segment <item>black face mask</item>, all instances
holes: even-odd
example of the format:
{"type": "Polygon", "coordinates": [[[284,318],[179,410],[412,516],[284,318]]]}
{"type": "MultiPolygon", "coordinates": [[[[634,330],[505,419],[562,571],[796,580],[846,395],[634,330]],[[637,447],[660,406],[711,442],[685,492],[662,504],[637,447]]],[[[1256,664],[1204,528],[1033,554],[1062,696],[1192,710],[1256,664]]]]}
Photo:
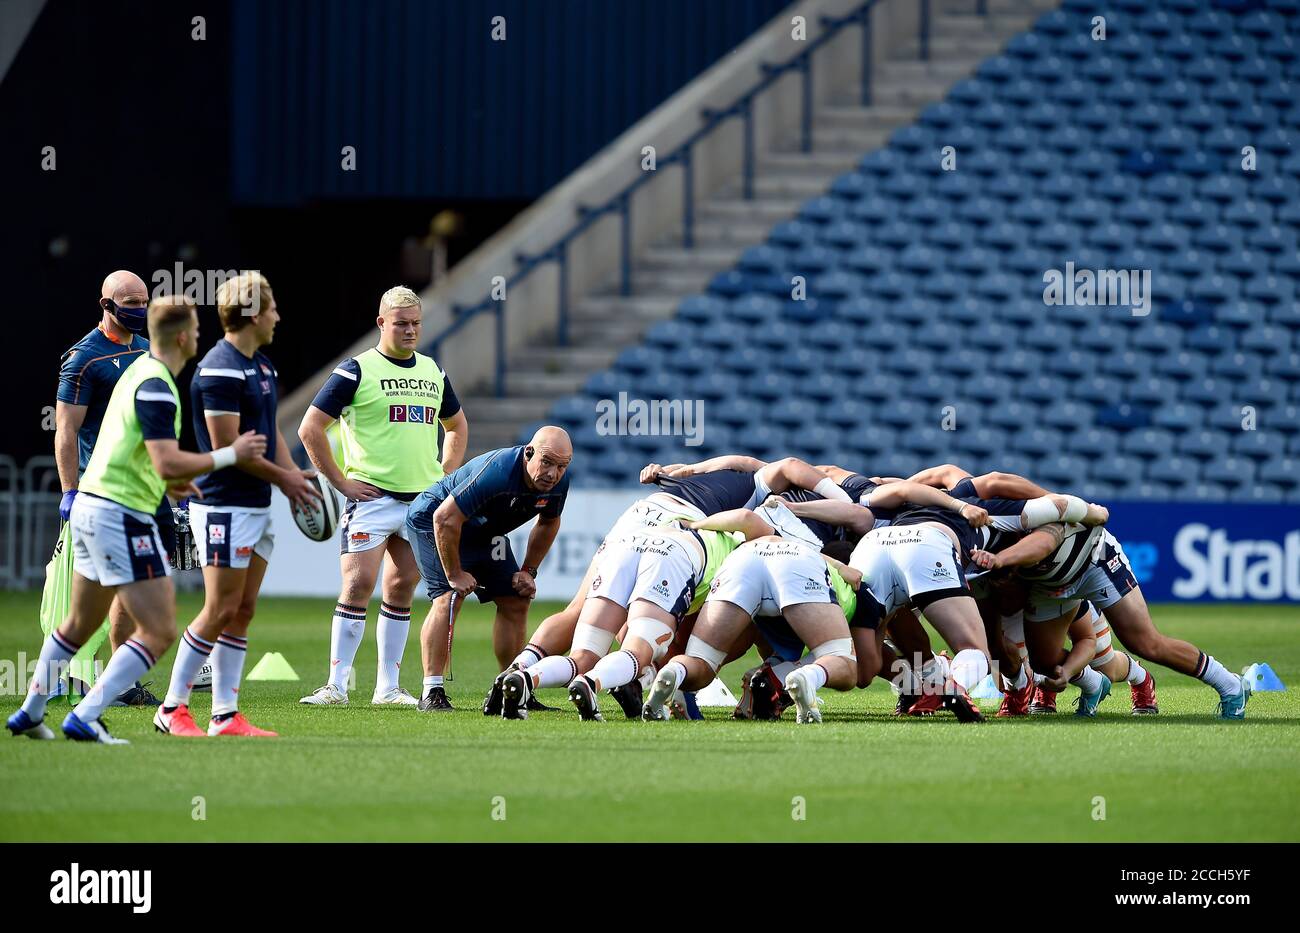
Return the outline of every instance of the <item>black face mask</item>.
{"type": "Polygon", "coordinates": [[[147,308],[137,308],[123,307],[108,299],[109,306],[108,310],[126,330],[134,334],[142,333],[146,329],[147,321],[147,308]]]}

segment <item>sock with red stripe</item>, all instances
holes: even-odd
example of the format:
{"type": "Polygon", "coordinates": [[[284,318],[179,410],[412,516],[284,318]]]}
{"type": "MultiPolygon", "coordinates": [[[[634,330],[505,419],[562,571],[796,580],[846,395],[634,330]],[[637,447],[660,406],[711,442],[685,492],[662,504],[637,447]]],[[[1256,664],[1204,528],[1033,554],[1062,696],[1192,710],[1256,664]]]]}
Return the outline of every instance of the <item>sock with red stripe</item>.
{"type": "Polygon", "coordinates": [[[212,697],[212,718],[232,715],[238,711],[238,693],[241,681],[247,649],[247,638],[230,635],[223,632],[219,637],[211,655],[213,670],[212,697]]]}
{"type": "Polygon", "coordinates": [[[348,691],[349,677],[365,630],[366,606],[351,606],[340,602],[336,606],[332,621],[331,640],[331,668],[328,682],[344,692],[348,691]]]}
{"type": "Polygon", "coordinates": [[[103,711],[109,704],[153,667],[156,661],[151,652],[135,639],[131,638],[121,645],[113,654],[102,674],[74,712],[82,722],[89,723],[99,718],[103,711]]]}
{"type": "Polygon", "coordinates": [[[515,658],[512,663],[518,669],[526,669],[546,657],[546,652],[531,643],[526,645],[515,658]]]}
{"type": "Polygon", "coordinates": [[[1148,675],[1148,673],[1140,664],[1137,658],[1128,655],[1130,664],[1126,680],[1130,685],[1139,685],[1143,683],[1148,675]]]}
{"type": "Polygon", "coordinates": [[[164,708],[168,711],[180,705],[188,705],[191,698],[193,683],[204,663],[211,655],[214,644],[196,635],[192,626],[184,631],[178,646],[167,694],[164,703],[164,708]]]}
{"type": "Polygon", "coordinates": [[[594,682],[596,690],[618,688],[638,678],[640,665],[635,656],[630,651],[621,650],[600,659],[587,676],[594,682]]]}
{"type": "Polygon", "coordinates": [[[1231,673],[1212,657],[1202,652],[1199,656],[1194,676],[1211,686],[1224,698],[1238,695],[1242,689],[1241,682],[1239,678],[1231,673]]]}
{"type": "Polygon", "coordinates": [[[528,669],[528,673],[532,678],[534,688],[562,686],[566,685],[578,675],[577,665],[572,659],[566,656],[554,656],[543,659],[528,669]]]}
{"type": "Polygon", "coordinates": [[[70,661],[80,647],[60,634],[56,629],[47,638],[42,646],[36,668],[29,685],[29,691],[22,705],[22,709],[35,722],[43,719],[50,694],[61,678],[70,661]]]}
{"type": "Polygon", "coordinates": [[[396,607],[383,602],[378,615],[377,628],[378,651],[379,655],[375,693],[380,695],[399,686],[400,668],[408,636],[411,616],[411,607],[396,607]]]}

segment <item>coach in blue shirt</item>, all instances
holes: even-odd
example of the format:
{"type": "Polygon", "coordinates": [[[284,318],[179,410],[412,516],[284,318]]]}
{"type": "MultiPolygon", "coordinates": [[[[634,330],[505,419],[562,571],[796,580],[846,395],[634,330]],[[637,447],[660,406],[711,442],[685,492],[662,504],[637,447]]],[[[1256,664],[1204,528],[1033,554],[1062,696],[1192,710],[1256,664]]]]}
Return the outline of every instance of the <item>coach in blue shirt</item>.
{"type": "Polygon", "coordinates": [[[449,660],[451,627],[464,597],[475,591],[480,602],[496,602],[493,647],[502,671],[523,648],[528,607],[536,592],[535,577],[558,532],[568,486],[566,471],[572,457],[571,441],[562,427],[546,426],[539,429],[527,445],[491,451],[474,458],[429,488],[412,502],[407,517],[410,541],[433,604],[421,631],[424,685],[421,711],[451,710],[443,685],[443,673],[449,660]],[[506,535],[536,517],[537,522],[530,535],[522,569],[517,564],[506,535]]]}
{"type": "MultiPolygon", "coordinates": [[[[96,442],[107,404],[118,379],[130,364],[150,350],[145,333],[149,293],[143,280],[132,272],[119,269],[102,282],[99,304],[101,316],[98,326],[65,352],[61,361],[55,409],[55,461],[63,493],[59,509],[61,519],[66,522],[77,493],[80,475],[85,470],[96,442]]],[[[110,647],[114,650],[132,634],[135,624],[115,597],[108,612],[110,647]]],[[[164,496],[156,517],[165,548],[170,552],[174,545],[174,526],[171,503],[164,496]]],[[[117,702],[128,705],[157,705],[157,700],[138,684],[123,693],[117,702]]]]}

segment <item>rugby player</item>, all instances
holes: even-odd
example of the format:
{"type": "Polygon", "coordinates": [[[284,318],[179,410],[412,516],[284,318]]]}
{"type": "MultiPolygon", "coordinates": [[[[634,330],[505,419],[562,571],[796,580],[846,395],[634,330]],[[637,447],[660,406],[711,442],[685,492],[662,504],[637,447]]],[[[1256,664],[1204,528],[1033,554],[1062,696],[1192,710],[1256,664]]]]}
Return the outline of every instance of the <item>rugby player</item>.
{"type": "Polygon", "coordinates": [[[567,657],[548,656],[527,669],[509,673],[502,684],[505,704],[520,707],[535,688],[568,684],[570,698],[583,720],[602,720],[597,698],[601,689],[616,689],[636,681],[645,666],[661,661],[668,653],[683,617],[699,611],[719,566],[738,543],[728,533],[696,529],[696,522],[686,522],[689,530],[679,531],[663,527],[609,538],[602,544],[595,561],[595,573],[575,631],[574,648],[567,657]],[[626,624],[626,634],[617,653],[609,654],[611,642],[626,624]]]}
{"type": "MultiPolygon", "coordinates": [[[[677,523],[681,517],[702,519],[705,515],[756,505],[774,490],[822,487],[829,495],[847,502],[847,496],[838,496],[820,473],[803,461],[790,457],[768,463],[742,455],[729,455],[695,464],[663,466],[654,462],[641,469],[640,483],[658,486],[657,490],[628,508],[605,537],[606,541],[629,531],[677,523]]],[[[595,556],[569,606],[542,621],[520,653],[492,685],[482,707],[485,715],[504,714],[502,687],[506,673],[527,668],[546,657],[583,647],[575,645],[578,619],[594,578],[595,556]]],[[[642,690],[648,686],[654,674],[653,664],[644,665],[638,679],[611,692],[629,718],[640,717],[642,690]]],[[[529,705],[541,706],[530,693],[529,705]]]]}
{"type": "MultiPolygon", "coordinates": [[[[87,467],[111,393],[119,377],[134,360],[148,352],[149,343],[145,336],[148,294],[144,281],[130,271],[117,270],[104,279],[99,302],[101,317],[99,325],[63,355],[55,407],[55,459],[63,493],[59,508],[60,518],[66,523],[78,491],[79,476],[87,467]]],[[[108,639],[111,650],[115,651],[131,633],[135,625],[119,600],[110,605],[108,639]]],[[[171,501],[163,499],[154,514],[167,553],[174,549],[174,526],[171,501]]],[[[134,684],[115,700],[113,705],[156,706],[159,701],[141,684],[134,684]]]]}
{"type": "Polygon", "coordinates": [[[381,298],[376,323],[380,334],[377,346],[338,364],[311,404],[298,432],[312,463],[346,500],[340,525],[341,593],[332,619],[329,675],[327,683],[299,702],[318,706],[347,705],[350,675],[364,633],[367,608],[383,565],[382,600],[377,622],[378,666],[372,705],[415,706],[418,702],[398,681],[409,630],[412,598],[420,575],[408,538],[407,509],[416,496],[462,464],[468,440],[468,422],[449,380],[431,357],[418,352],[422,319],[421,301],[414,291],[401,286],[388,289],[381,298]],[[343,463],[337,464],[325,430],[339,420],[343,463]],[[437,425],[445,430],[440,457],[437,425]]]}
{"type": "Polygon", "coordinates": [[[199,493],[189,479],[262,456],[266,449],[266,438],[249,430],[230,445],[208,453],[190,453],[179,449],[181,406],[174,378],[197,351],[198,319],[191,299],[171,296],[153,300],[146,312],[151,343],[149,354],[137,358],[117,382],[104,413],[100,433],[71,510],[75,569],[69,618],[44,641],[26,701],[6,722],[11,733],[42,739],[54,737],[43,721],[47,700],[64,666],[101,622],[116,594],[136,626],[82,701],[64,719],[61,730],[71,739],[108,744],[128,744],[111,736],[99,717],[115,696],[150,669],[176,639],[174,591],[163,545],[153,514],[166,492],[179,498],[199,493]]]}
{"type": "Polygon", "coordinates": [[[727,657],[729,647],[758,616],[782,616],[801,642],[812,647],[812,662],[791,671],[783,681],[796,706],[798,724],[822,721],[816,692],[823,686],[842,691],[852,689],[858,681],[849,621],[860,615],[878,622],[881,608],[855,571],[820,553],[812,543],[771,534],[772,528],[755,513],[742,510],[710,517],[693,525],[704,530],[739,531],[748,539],[724,560],[713,581],[685,653],[668,661],[657,675],[643,709],[643,719],[650,721],[668,719],[667,704],[678,690],[698,689],[710,683],[727,657]]]}
{"type": "Polygon", "coordinates": [[[157,731],[178,736],[231,735],[270,737],[276,734],[252,725],[237,707],[247,648],[247,635],[274,542],[270,512],[271,485],[277,486],[296,508],[318,497],[305,472],[297,467],[277,426],[278,372],[261,349],[272,342],[280,316],[271,285],[260,273],[246,272],[224,282],[217,291],[217,311],[225,335],[202,359],[191,385],[193,423],[199,451],[208,452],[227,445],[249,429],[268,438],[265,456],[207,474],[196,483],[203,497],[189,504],[190,525],[198,545],[205,586],[205,605],[183,634],[173,666],[168,693],[154,720],[157,731]],[[206,733],[194,721],[188,707],[194,680],[209,657],[212,665],[212,717],[206,733]]]}
{"type": "Polygon", "coordinates": [[[1099,611],[1129,651],[1147,662],[1158,663],[1204,682],[1219,693],[1218,715],[1223,719],[1243,720],[1250,691],[1248,680],[1227,670],[1218,661],[1190,643],[1161,634],[1155,627],[1139,586],[1120,544],[1106,528],[1072,523],[1055,528],[1044,526],[1025,536],[1022,540],[1000,552],[976,551],[971,558],[980,566],[993,571],[1013,566],[1028,588],[1025,619],[1028,626],[1038,622],[1055,622],[1077,614],[1081,603],[1086,600],[1099,611]]]}
{"type": "Polygon", "coordinates": [[[523,647],[528,607],[536,592],[536,575],[559,530],[569,482],[566,472],[573,455],[570,438],[561,427],[540,427],[527,445],[495,450],[476,457],[425,490],[409,506],[407,523],[418,562],[432,605],[421,632],[424,680],[420,711],[448,711],[453,708],[446,695],[442,677],[450,656],[452,627],[465,597],[475,591],[480,603],[496,602],[493,647],[503,671],[523,647]],[[538,519],[530,534],[522,568],[517,563],[506,535],[534,518],[538,519]]]}

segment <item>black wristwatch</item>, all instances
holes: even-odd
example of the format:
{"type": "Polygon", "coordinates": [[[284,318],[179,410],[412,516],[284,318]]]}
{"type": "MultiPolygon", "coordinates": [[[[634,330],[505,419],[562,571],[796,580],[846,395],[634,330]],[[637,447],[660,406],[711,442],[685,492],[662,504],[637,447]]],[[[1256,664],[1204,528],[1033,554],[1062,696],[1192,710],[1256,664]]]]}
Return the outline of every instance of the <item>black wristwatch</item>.
{"type": "Polygon", "coordinates": [[[536,566],[525,565],[520,569],[529,574],[535,579],[537,578],[538,570],[536,566]]]}

